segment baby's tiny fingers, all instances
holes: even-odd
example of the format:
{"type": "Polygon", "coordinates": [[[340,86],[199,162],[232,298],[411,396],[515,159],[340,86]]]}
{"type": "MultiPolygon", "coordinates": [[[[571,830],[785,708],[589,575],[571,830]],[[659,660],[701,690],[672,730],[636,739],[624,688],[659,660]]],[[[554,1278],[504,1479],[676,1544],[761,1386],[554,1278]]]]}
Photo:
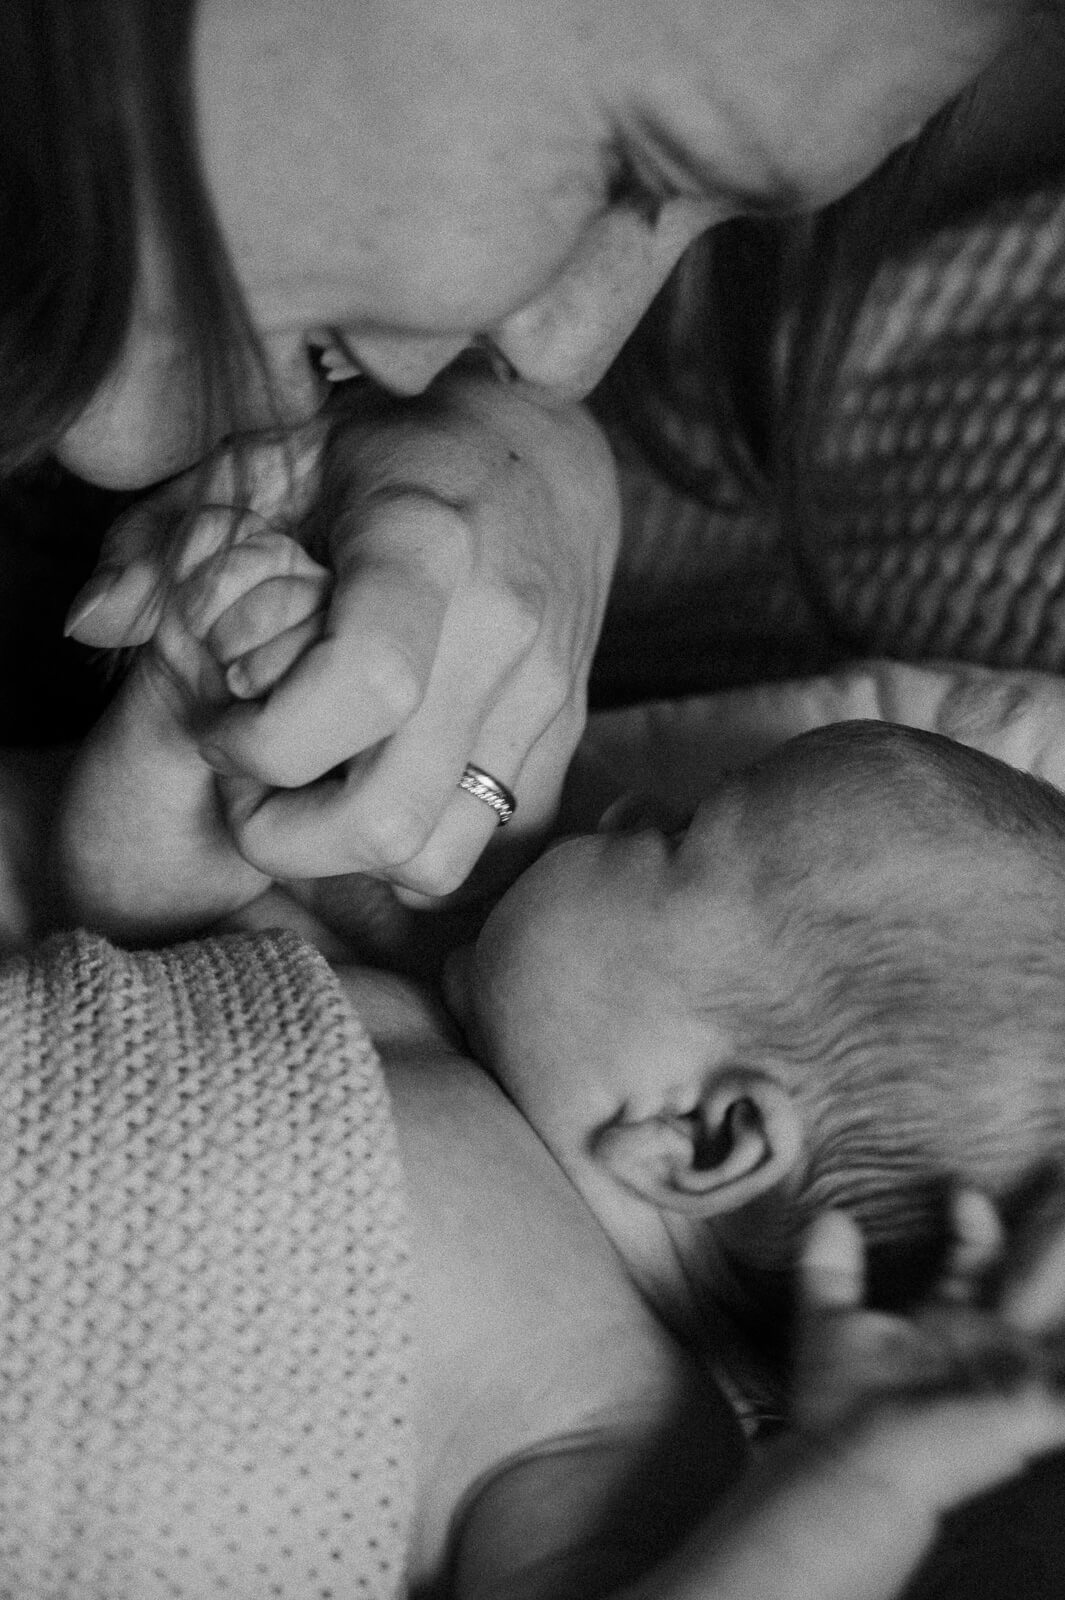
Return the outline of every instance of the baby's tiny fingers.
{"type": "Polygon", "coordinates": [[[1065,1445],[1065,1404],[1038,1382],[1028,1382],[1009,1392],[922,1394],[898,1397],[881,1408],[867,1410],[856,1430],[847,1454],[852,1467],[942,1513],[1022,1472],[1041,1455],[1065,1445]]]}
{"type": "Polygon", "coordinates": [[[950,1203],[952,1236],[943,1270],[936,1286],[936,1299],[955,1303],[970,1303],[975,1301],[984,1285],[988,1274],[1001,1257],[1004,1240],[1004,1229],[992,1201],[981,1191],[969,1188],[959,1188],[952,1194],[950,1203]]]}
{"type": "Polygon", "coordinates": [[[269,643],[272,639],[324,612],[330,588],[328,574],[270,578],[243,595],[220,616],[209,631],[206,642],[216,661],[225,666],[269,643]]]}
{"type": "Polygon", "coordinates": [[[320,636],[323,620],[321,612],[277,635],[264,644],[233,661],[226,670],[225,679],[228,689],[236,698],[246,700],[260,698],[272,689],[320,636]]]}
{"type": "Polygon", "coordinates": [[[186,624],[195,637],[205,639],[223,614],[254,589],[270,580],[305,580],[322,584],[328,583],[329,574],[292,539],[280,533],[266,531],[253,534],[208,558],[181,583],[178,593],[178,604],[186,624]]]}
{"type": "Polygon", "coordinates": [[[865,1263],[863,1242],[857,1226],[847,1215],[838,1211],[826,1211],[815,1218],[807,1231],[800,1249],[798,1265],[798,1285],[801,1309],[808,1315],[860,1307],[865,1300],[865,1263]]]}

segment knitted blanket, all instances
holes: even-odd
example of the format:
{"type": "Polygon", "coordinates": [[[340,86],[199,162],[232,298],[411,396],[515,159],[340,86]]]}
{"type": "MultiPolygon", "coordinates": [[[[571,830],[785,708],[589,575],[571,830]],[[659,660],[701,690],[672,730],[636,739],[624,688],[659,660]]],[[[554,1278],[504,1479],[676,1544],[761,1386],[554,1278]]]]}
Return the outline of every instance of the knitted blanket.
{"type": "Polygon", "coordinates": [[[321,958],[292,934],[209,939],[159,952],[126,954],[89,935],[67,936],[0,968],[0,1595],[7,1600],[128,1600],[347,1596],[388,1597],[401,1591],[411,1489],[405,1203],[387,1097],[373,1049],[321,958]]]}
{"type": "Polygon", "coordinates": [[[1025,197],[1003,199],[976,219],[947,227],[881,267],[855,329],[810,469],[807,556],[818,574],[822,598],[857,643],[913,659],[935,656],[1061,671],[1065,668],[1065,186],[1025,197]]]}
{"type": "Polygon", "coordinates": [[[712,505],[682,494],[633,457],[621,461],[625,526],[621,558],[591,685],[600,706],[813,674],[859,654],[911,660],[956,659],[996,666],[1065,671],[1065,181],[1023,197],[1005,197],[976,217],[944,225],[887,258],[871,282],[802,470],[803,526],[781,518],[779,505],[731,480],[714,427],[662,414],[662,426],[697,464],[721,470],[721,499],[712,505]]]}

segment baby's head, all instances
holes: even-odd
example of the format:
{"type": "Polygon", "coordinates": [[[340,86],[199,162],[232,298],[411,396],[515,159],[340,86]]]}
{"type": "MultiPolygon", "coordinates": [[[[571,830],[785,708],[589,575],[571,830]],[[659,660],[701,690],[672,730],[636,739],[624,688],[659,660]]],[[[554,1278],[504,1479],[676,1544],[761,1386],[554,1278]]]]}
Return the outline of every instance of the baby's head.
{"type": "Polygon", "coordinates": [[[814,1205],[845,1205],[876,1239],[913,1239],[937,1225],[947,1182],[962,1175],[1003,1197],[1065,1140],[1065,799],[1035,779],[941,737],[881,723],[848,723],[808,733],[721,782],[681,833],[605,833],[564,841],[526,872],[485,924],[465,986],[472,1029],[486,1059],[636,1265],[654,1279],[664,1230],[680,1255],[707,1224],[751,1265],[785,1265],[796,1226],[814,1205]]]}

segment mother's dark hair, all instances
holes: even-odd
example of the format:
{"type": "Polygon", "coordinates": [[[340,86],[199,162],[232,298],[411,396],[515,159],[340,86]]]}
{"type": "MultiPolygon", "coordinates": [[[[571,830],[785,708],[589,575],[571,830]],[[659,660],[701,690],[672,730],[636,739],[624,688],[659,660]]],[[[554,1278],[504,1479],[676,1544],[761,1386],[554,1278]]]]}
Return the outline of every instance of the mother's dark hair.
{"type": "Polygon", "coordinates": [[[177,307],[199,376],[199,427],[205,442],[238,426],[250,379],[265,379],[262,359],[209,202],[199,163],[191,73],[195,0],[4,0],[0,58],[0,476],[40,459],[86,404],[121,353],[134,302],[141,221],[149,207],[170,264],[177,307]]]}

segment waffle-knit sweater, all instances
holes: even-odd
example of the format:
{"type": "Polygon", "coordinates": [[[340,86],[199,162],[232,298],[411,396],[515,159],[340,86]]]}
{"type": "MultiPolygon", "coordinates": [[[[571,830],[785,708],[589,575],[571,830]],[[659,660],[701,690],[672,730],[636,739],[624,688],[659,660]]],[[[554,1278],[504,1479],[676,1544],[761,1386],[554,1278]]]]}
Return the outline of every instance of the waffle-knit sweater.
{"type": "Polygon", "coordinates": [[[373,1048],[323,960],[292,934],[212,938],[155,952],[128,953],[81,933],[0,964],[0,1592],[4,1600],[323,1599],[345,1595],[375,1600],[402,1592],[412,1460],[407,1394],[409,1345],[405,1198],[387,1095],[373,1048]]]}

